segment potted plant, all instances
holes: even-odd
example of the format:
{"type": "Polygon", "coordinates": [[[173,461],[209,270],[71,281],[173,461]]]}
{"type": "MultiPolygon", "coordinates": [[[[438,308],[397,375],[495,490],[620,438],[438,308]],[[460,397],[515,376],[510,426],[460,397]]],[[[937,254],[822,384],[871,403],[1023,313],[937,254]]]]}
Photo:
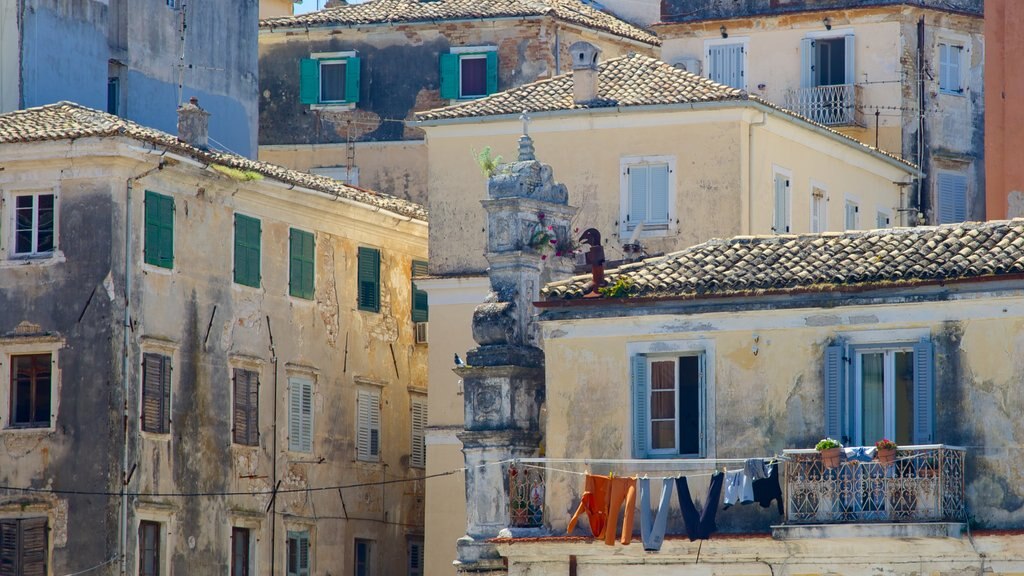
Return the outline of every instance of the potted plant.
{"type": "Polygon", "coordinates": [[[832,469],[838,467],[840,463],[843,447],[841,443],[831,438],[824,438],[816,444],[815,449],[820,453],[823,465],[825,469],[832,469]]]}
{"type": "Polygon", "coordinates": [[[897,444],[889,439],[884,438],[875,443],[876,451],[876,458],[880,465],[887,466],[893,464],[896,458],[897,444]]]}

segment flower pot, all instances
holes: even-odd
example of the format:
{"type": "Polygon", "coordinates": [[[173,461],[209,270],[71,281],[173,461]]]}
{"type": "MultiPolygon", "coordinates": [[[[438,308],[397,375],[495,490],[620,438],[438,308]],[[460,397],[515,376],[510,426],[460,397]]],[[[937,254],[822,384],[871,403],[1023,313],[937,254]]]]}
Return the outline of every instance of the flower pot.
{"type": "Polygon", "coordinates": [[[842,452],[842,448],[838,447],[824,449],[820,451],[822,462],[825,469],[833,469],[839,466],[840,464],[842,452]]]}
{"type": "Polygon", "coordinates": [[[896,449],[892,448],[887,449],[879,448],[876,453],[876,458],[880,465],[887,466],[893,464],[896,458],[896,449]]]}

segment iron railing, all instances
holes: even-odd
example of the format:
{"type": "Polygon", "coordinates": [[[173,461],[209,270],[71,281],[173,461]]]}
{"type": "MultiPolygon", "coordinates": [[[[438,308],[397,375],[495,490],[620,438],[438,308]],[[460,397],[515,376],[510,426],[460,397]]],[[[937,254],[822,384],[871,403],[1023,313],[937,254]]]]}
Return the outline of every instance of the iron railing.
{"type": "Polygon", "coordinates": [[[787,524],[824,524],[890,522],[964,522],[966,518],[964,473],[965,449],[941,445],[900,447],[894,463],[883,465],[876,460],[868,461],[844,460],[835,468],[826,468],[816,450],[785,450],[787,459],[783,478],[786,501],[785,510],[787,524]]]}
{"type": "Polygon", "coordinates": [[[545,501],[545,481],[543,467],[524,465],[520,463],[509,464],[509,521],[511,527],[524,528],[541,527],[543,523],[543,513],[545,501]]]}
{"type": "Polygon", "coordinates": [[[786,107],[793,111],[814,121],[829,126],[848,126],[858,124],[857,106],[860,99],[860,87],[852,84],[838,84],[796,89],[787,94],[786,107]]]}

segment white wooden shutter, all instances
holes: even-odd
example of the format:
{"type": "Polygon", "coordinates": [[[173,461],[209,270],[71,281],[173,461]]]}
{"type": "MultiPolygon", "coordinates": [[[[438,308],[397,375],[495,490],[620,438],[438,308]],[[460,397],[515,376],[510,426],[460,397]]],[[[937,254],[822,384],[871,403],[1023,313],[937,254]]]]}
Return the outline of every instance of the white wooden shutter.
{"type": "Polygon", "coordinates": [[[647,169],[649,179],[648,184],[649,195],[648,222],[655,224],[669,224],[669,164],[649,165],[647,169]]]}
{"type": "Polygon", "coordinates": [[[824,401],[825,412],[824,417],[825,428],[824,435],[842,442],[845,428],[843,418],[845,407],[845,386],[846,366],[844,361],[845,345],[841,342],[836,342],[826,347],[823,367],[824,401]]]}
{"type": "Polygon", "coordinates": [[[708,48],[707,57],[709,67],[708,76],[712,81],[735,88],[745,89],[744,66],[744,49],[743,44],[714,45],[708,48]]]}
{"type": "Polygon", "coordinates": [[[414,398],[411,403],[411,454],[410,465],[416,467],[425,467],[426,454],[425,453],[425,429],[427,425],[427,403],[424,399],[414,398]]]}
{"type": "Polygon", "coordinates": [[[945,173],[939,173],[937,178],[938,198],[938,224],[964,222],[967,218],[966,204],[967,184],[966,176],[961,174],[945,173]]]}
{"type": "Polygon", "coordinates": [[[357,458],[361,460],[374,461],[379,460],[380,436],[380,421],[379,394],[367,391],[359,391],[357,399],[357,458]]]}
{"type": "Polygon", "coordinates": [[[929,444],[933,442],[934,418],[934,372],[933,349],[931,341],[925,338],[919,341],[914,347],[914,399],[913,444],[929,444]]]}
{"type": "Polygon", "coordinates": [[[805,38],[801,40],[801,88],[810,88],[816,85],[814,74],[815,70],[814,64],[815,60],[815,47],[814,40],[809,38],[805,38]]]}
{"type": "Polygon", "coordinates": [[[289,450],[301,452],[312,452],[313,413],[312,408],[312,381],[292,377],[289,381],[289,418],[288,422],[289,436],[289,450]]]}
{"type": "Polygon", "coordinates": [[[649,170],[647,166],[637,165],[627,167],[627,176],[629,200],[629,208],[627,216],[627,229],[632,230],[637,224],[648,221],[648,215],[647,210],[649,190],[648,189],[648,174],[649,170]]]}
{"type": "Polygon", "coordinates": [[[845,59],[845,79],[844,83],[848,85],[852,85],[856,83],[855,66],[855,35],[847,35],[845,38],[845,47],[844,51],[845,59]]]}
{"type": "Polygon", "coordinates": [[[785,176],[781,174],[776,174],[774,183],[775,192],[774,196],[775,200],[773,226],[773,231],[778,234],[785,234],[790,232],[789,203],[789,179],[785,176]]]}

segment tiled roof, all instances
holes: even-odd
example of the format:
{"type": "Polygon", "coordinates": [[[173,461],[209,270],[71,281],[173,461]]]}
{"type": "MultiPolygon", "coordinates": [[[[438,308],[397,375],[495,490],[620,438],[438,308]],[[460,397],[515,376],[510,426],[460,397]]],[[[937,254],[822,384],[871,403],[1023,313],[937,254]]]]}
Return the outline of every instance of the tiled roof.
{"type": "Polygon", "coordinates": [[[661,43],[657,36],[598,9],[580,0],[371,0],[367,2],[334,7],[306,14],[265,19],[260,22],[260,28],[333,26],[337,25],[388,24],[509,17],[550,16],[566,22],[606,32],[655,46],[661,43]]]}
{"type": "MultiPolygon", "coordinates": [[[[853,288],[897,287],[917,284],[1024,273],[1024,218],[1008,221],[953,224],[934,227],[903,228],[816,234],[748,237],[709,241],[679,252],[623,266],[605,274],[610,285],[622,276],[629,280],[631,298],[694,298],[799,292],[827,292],[853,288]]],[[[591,279],[588,275],[549,284],[542,290],[542,297],[548,300],[583,298],[591,279]]]]}
{"type": "Polygon", "coordinates": [[[68,102],[62,102],[0,115],[0,144],[74,139],[88,137],[119,136],[132,138],[168,148],[180,154],[190,156],[201,162],[257,173],[265,177],[315,190],[420,220],[427,220],[427,211],[423,206],[395,197],[360,188],[345,185],[333,179],[293,170],[267,163],[255,161],[238,155],[211,150],[203,150],[181,142],[173,135],[137,124],[109,114],[68,102]]]}

